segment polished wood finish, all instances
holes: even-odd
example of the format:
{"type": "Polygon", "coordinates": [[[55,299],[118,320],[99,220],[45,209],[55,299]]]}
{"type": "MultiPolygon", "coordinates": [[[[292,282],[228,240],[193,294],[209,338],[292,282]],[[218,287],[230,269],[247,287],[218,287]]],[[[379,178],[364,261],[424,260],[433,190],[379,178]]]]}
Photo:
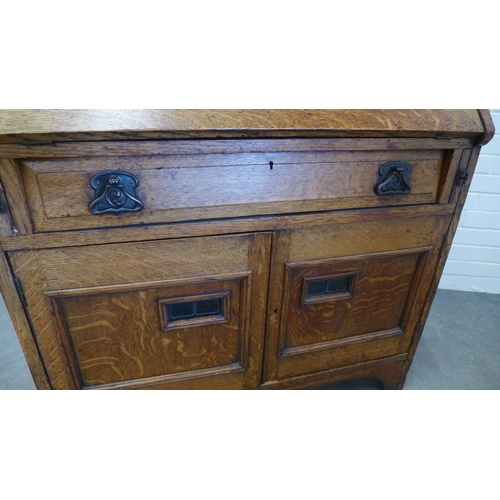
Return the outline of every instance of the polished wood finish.
{"type": "Polygon", "coordinates": [[[10,315],[25,357],[37,388],[40,389],[50,389],[51,386],[44,367],[36,341],[34,337],[22,302],[12,277],[10,266],[3,251],[1,252],[0,259],[0,290],[7,309],[10,315]]]}
{"type": "Polygon", "coordinates": [[[194,371],[199,371],[199,376],[217,377],[212,368],[235,371],[240,388],[258,388],[262,354],[270,240],[269,233],[247,235],[162,241],[94,247],[65,248],[61,250],[23,251],[9,253],[14,270],[24,289],[33,329],[53,386],[61,389],[90,387],[134,381],[148,384],[151,377],[167,376],[167,380],[177,381],[194,371]],[[174,298],[209,296],[220,294],[229,295],[223,322],[200,321],[195,325],[165,329],[160,321],[159,302],[174,298]],[[78,280],[82,268],[88,269],[84,279],[78,280]],[[50,315],[57,319],[47,325],[50,315]],[[45,276],[41,283],[38,272],[45,276]]]}
{"type": "Polygon", "coordinates": [[[382,382],[384,389],[389,390],[397,388],[400,382],[401,372],[407,356],[406,354],[396,356],[357,364],[342,368],[338,368],[290,378],[277,381],[277,380],[266,382],[261,386],[261,389],[304,389],[327,385],[333,382],[339,382],[352,379],[357,379],[367,377],[375,378],[382,382]]]}
{"type": "Polygon", "coordinates": [[[198,140],[161,141],[155,140],[148,141],[82,142],[57,142],[46,144],[25,145],[19,144],[0,144],[0,158],[15,159],[47,159],[108,157],[181,155],[216,154],[267,153],[272,155],[282,152],[303,152],[308,150],[318,153],[333,151],[337,152],[391,150],[440,149],[471,148],[474,144],[473,138],[458,136],[440,137],[434,138],[329,138],[314,138],[278,139],[212,140],[208,139],[198,140]]]}
{"type": "Polygon", "coordinates": [[[24,235],[33,234],[33,230],[29,208],[26,199],[25,190],[18,166],[14,160],[5,159],[0,161],[0,180],[5,190],[5,196],[10,214],[14,225],[14,234],[24,235]]]}
{"type": "Polygon", "coordinates": [[[462,168],[472,175],[481,145],[491,138],[493,131],[490,113],[480,110],[41,110],[28,112],[0,110],[0,199],[7,209],[0,216],[2,291],[38,388],[62,389],[283,389],[308,388],[341,380],[366,376],[380,379],[386,389],[401,388],[415,353],[469,188],[456,180],[462,168]],[[91,215],[88,207],[94,196],[89,181],[94,175],[113,171],[129,172],[139,179],[137,193],[145,207],[141,212],[119,215],[91,215]],[[392,160],[408,163],[411,194],[378,196],[379,167],[392,160]],[[216,299],[222,309],[178,319],[170,318],[168,305],[216,299]],[[329,294],[306,294],[310,282],[338,279],[329,294]]]}
{"type": "Polygon", "coordinates": [[[324,210],[397,205],[431,204],[436,202],[441,177],[442,155],[440,150],[327,153],[226,154],[147,157],[110,159],[22,162],[21,169],[36,232],[143,224],[266,214],[307,212],[324,210]],[[95,198],[89,180],[98,171],[120,171],[132,174],[139,180],[137,195],[145,209],[120,218],[113,215],[94,215],[89,213],[89,205],[95,198]],[[407,162],[411,170],[410,178],[411,190],[409,194],[394,196],[380,196],[376,194],[379,165],[396,160],[407,162]],[[252,185],[252,190],[242,191],[241,185],[252,185]]]}
{"type": "Polygon", "coordinates": [[[374,255],[367,255],[345,260],[334,259],[321,263],[310,264],[306,263],[294,264],[287,264],[287,288],[284,302],[288,304],[287,313],[284,323],[281,354],[303,351],[305,346],[334,341],[345,338],[398,329],[409,298],[409,294],[416,275],[416,270],[420,261],[422,251],[416,249],[414,253],[406,254],[393,253],[388,256],[374,255]],[[304,296],[307,280],[317,280],[325,277],[332,278],[343,276],[349,276],[352,282],[352,290],[341,293],[331,293],[306,302],[304,296]]]}
{"type": "Polygon", "coordinates": [[[15,238],[0,238],[0,243],[5,250],[56,248],[71,246],[81,246],[132,241],[146,241],[158,239],[167,239],[200,236],[206,236],[237,233],[245,233],[251,231],[270,231],[295,227],[303,225],[312,226],[321,226],[334,224],[346,224],[354,222],[382,220],[387,219],[409,219],[422,216],[451,215],[454,210],[454,205],[424,205],[366,209],[362,211],[357,210],[329,211],[297,215],[262,216],[249,218],[234,218],[156,225],[142,227],[110,228],[105,231],[95,230],[42,233],[28,236],[19,236],[15,238]]]}
{"type": "Polygon", "coordinates": [[[441,204],[449,204],[451,194],[455,187],[456,183],[456,178],[460,162],[462,158],[463,151],[460,148],[455,150],[446,150],[443,161],[443,167],[441,171],[441,178],[439,184],[439,190],[437,202],[441,204]]]}
{"type": "Polygon", "coordinates": [[[481,120],[483,124],[484,130],[484,134],[476,141],[476,145],[481,146],[487,144],[493,137],[495,133],[495,129],[493,121],[489,110],[480,109],[482,110],[478,110],[480,115],[481,120]]]}
{"type": "Polygon", "coordinates": [[[58,297],[55,306],[65,325],[64,334],[70,338],[66,341],[72,344],[75,361],[83,387],[148,378],[156,376],[231,365],[240,371],[247,361],[245,352],[239,348],[245,346],[248,335],[246,318],[239,311],[246,312],[248,305],[242,295],[248,296],[248,282],[245,277],[201,283],[171,286],[123,292],[99,293],[99,288],[89,295],[58,297]],[[229,292],[230,302],[229,310],[225,311],[225,320],[218,324],[206,322],[188,327],[166,330],[158,323],[158,302],[172,297],[181,297],[222,292],[229,292]]]}
{"type": "Polygon", "coordinates": [[[460,218],[470,185],[470,181],[474,173],[480,153],[480,147],[476,147],[471,150],[465,150],[463,153],[460,167],[469,173],[469,181],[459,186],[455,185],[455,189],[452,197],[455,209],[441,248],[437,269],[428,286],[428,293],[424,303],[423,309],[409,350],[409,354],[404,366],[398,388],[402,389],[407,374],[413,360],[436,292],[438,288],[439,282],[453,241],[453,237],[458,226],[460,218]]]}
{"type": "Polygon", "coordinates": [[[277,269],[275,275],[271,277],[276,289],[270,297],[270,308],[275,312],[275,320],[268,326],[265,381],[276,380],[363,362],[407,352],[422,306],[421,299],[426,293],[426,283],[433,275],[441,246],[443,230],[449,222],[449,217],[416,219],[410,226],[405,220],[382,221],[299,229],[287,232],[285,240],[281,239],[272,245],[281,258],[274,257],[273,264],[277,269]],[[350,297],[345,297],[313,303],[303,303],[304,280],[311,277],[355,274],[355,283],[350,297]]]}
{"type": "Polygon", "coordinates": [[[484,133],[483,124],[477,110],[305,110],[232,110],[0,110],[0,143],[8,143],[38,141],[90,140],[172,138],[180,139],[194,136],[207,138],[242,137],[360,136],[365,137],[432,137],[448,133],[454,136],[479,136],[484,133]]]}
{"type": "Polygon", "coordinates": [[[0,237],[9,237],[15,235],[14,227],[5,195],[3,188],[0,182],[0,237]]]}

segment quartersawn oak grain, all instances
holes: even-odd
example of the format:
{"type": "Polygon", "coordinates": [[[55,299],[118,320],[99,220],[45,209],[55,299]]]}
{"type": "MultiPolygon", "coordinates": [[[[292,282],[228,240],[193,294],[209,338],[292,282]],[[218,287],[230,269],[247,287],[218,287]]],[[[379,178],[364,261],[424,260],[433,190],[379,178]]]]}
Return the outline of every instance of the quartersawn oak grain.
{"type": "Polygon", "coordinates": [[[48,289],[44,278],[43,271],[39,258],[39,254],[35,251],[27,251],[15,252],[8,254],[12,268],[23,289],[26,301],[28,319],[32,328],[34,338],[45,367],[50,388],[55,389],[77,389],[79,386],[70,362],[67,357],[65,347],[58,331],[58,325],[54,317],[54,312],[49,298],[43,293],[48,289]]]}
{"type": "Polygon", "coordinates": [[[29,249],[58,248],[69,246],[77,246],[100,245],[109,243],[134,242],[202,236],[211,236],[238,233],[246,233],[250,231],[269,231],[290,228],[305,225],[310,227],[337,224],[347,224],[355,222],[397,219],[410,219],[416,217],[428,216],[451,215],[454,211],[454,205],[429,205],[375,208],[370,208],[362,210],[351,210],[331,211],[294,215],[270,215],[248,218],[233,218],[155,225],[133,227],[47,233],[13,238],[0,238],[0,243],[6,251],[29,249]]]}
{"type": "Polygon", "coordinates": [[[43,141],[133,139],[173,138],[276,137],[366,136],[433,137],[444,135],[458,136],[468,135],[480,136],[484,132],[483,123],[477,110],[310,110],[232,110],[0,110],[0,143],[43,141]]]}
{"type": "Polygon", "coordinates": [[[65,296],[60,293],[56,305],[64,319],[65,333],[71,339],[77,367],[83,386],[92,386],[120,382],[237,364],[240,369],[247,365],[246,353],[240,349],[248,335],[246,316],[247,304],[242,296],[243,288],[249,285],[245,279],[220,280],[215,278],[210,281],[120,292],[118,287],[113,293],[99,293],[65,296]],[[195,326],[165,330],[159,320],[158,301],[197,295],[212,296],[215,292],[229,292],[228,310],[224,311],[226,320],[220,323],[200,322],[195,326]]]}
{"type": "Polygon", "coordinates": [[[18,166],[14,160],[5,159],[0,161],[0,182],[2,182],[9,210],[15,229],[15,234],[26,235],[33,234],[33,230],[29,208],[27,203],[25,191],[18,166]]]}
{"type": "Polygon", "coordinates": [[[12,220],[8,206],[3,188],[0,181],[0,208],[1,206],[0,215],[0,237],[9,237],[14,235],[14,228],[12,220]]]}
{"type": "MultiPolygon", "coordinates": [[[[408,358],[404,365],[398,387],[400,390],[403,386],[408,372],[414,357],[428,316],[440,281],[460,218],[470,186],[470,180],[459,186],[455,185],[455,189],[452,195],[453,202],[456,203],[454,212],[445,236],[440,253],[436,269],[431,281],[428,284],[428,293],[424,300],[422,311],[409,351],[408,358]]],[[[462,156],[460,167],[466,170],[469,174],[469,179],[471,179],[475,170],[480,151],[480,147],[476,147],[470,150],[465,150],[462,156]]]]}
{"type": "Polygon", "coordinates": [[[265,382],[295,377],[405,353],[410,345],[430,279],[433,275],[443,239],[443,231],[449,222],[449,217],[425,217],[414,219],[411,224],[404,220],[392,220],[292,229],[273,242],[273,285],[270,295],[272,318],[268,325],[265,382]],[[356,273],[351,296],[314,303],[303,303],[304,278],[356,273]]]}
{"type": "Polygon", "coordinates": [[[36,232],[140,224],[254,215],[266,213],[286,213],[375,206],[428,204],[435,203],[440,181],[442,154],[439,150],[421,151],[353,152],[342,154],[312,154],[304,153],[265,155],[193,155],[155,158],[143,157],[136,158],[24,162],[21,167],[36,232]],[[89,181],[95,173],[113,170],[125,171],[136,176],[139,181],[137,196],[144,205],[144,210],[121,217],[110,215],[95,216],[89,212],[89,205],[95,196],[89,181]],[[376,194],[379,166],[395,159],[409,164],[411,193],[397,196],[380,196],[376,194]]]}
{"type": "Polygon", "coordinates": [[[479,112],[480,117],[484,127],[484,132],[482,136],[476,141],[476,146],[482,146],[488,143],[493,137],[495,133],[495,127],[489,110],[481,109],[479,112]]]}
{"type": "Polygon", "coordinates": [[[116,141],[58,142],[47,144],[26,145],[20,144],[0,144],[0,158],[13,159],[43,159],[111,157],[215,154],[256,153],[276,154],[282,152],[313,152],[318,153],[330,151],[341,152],[360,151],[419,150],[470,148],[475,143],[471,137],[443,137],[437,138],[403,138],[399,137],[377,138],[336,138],[326,137],[322,138],[270,139],[237,139],[231,140],[223,139],[213,140],[209,139],[187,140],[116,141]]]}
{"type": "Polygon", "coordinates": [[[282,354],[292,352],[297,347],[375,332],[399,328],[421,255],[419,251],[375,258],[364,255],[358,258],[333,260],[320,264],[307,265],[307,263],[287,266],[290,277],[285,302],[289,304],[284,327],[283,349],[282,354]],[[352,290],[343,294],[333,293],[318,297],[321,301],[304,303],[304,289],[308,280],[328,279],[351,274],[352,290]]]}
{"type": "Polygon", "coordinates": [[[338,368],[281,380],[273,380],[265,383],[260,387],[263,389],[303,389],[312,388],[354,378],[371,377],[376,378],[381,381],[385,390],[396,389],[400,380],[402,367],[407,357],[406,354],[396,356],[357,364],[342,368],[338,368]]]}
{"type": "Polygon", "coordinates": [[[22,304],[11,276],[11,271],[5,256],[4,252],[0,252],[0,290],[7,309],[11,317],[15,329],[37,389],[50,389],[51,386],[42,361],[38,347],[22,304]]]}
{"type": "Polygon", "coordinates": [[[458,169],[474,170],[480,146],[492,137],[494,129],[488,110],[142,110],[8,111],[0,112],[0,178],[8,212],[2,215],[2,289],[37,386],[58,389],[268,389],[305,388],[354,377],[375,376],[388,389],[401,388],[418,344],[468,189],[457,182],[458,169]],[[155,201],[143,220],[129,217],[95,219],[87,214],[88,180],[96,171],[132,168],[155,201]],[[410,198],[393,197],[381,202],[373,191],[376,163],[401,157],[422,166],[422,179],[411,175],[415,188],[410,198]],[[206,293],[223,294],[230,303],[219,323],[200,319],[170,328],[162,301],[201,297],[206,293]],[[350,290],[331,302],[328,297],[304,303],[304,279],[326,274],[356,273],[350,290]],[[158,174],[166,170],[185,175],[184,183],[196,186],[192,195],[158,174]],[[27,301],[24,308],[12,279],[18,277],[27,301]],[[317,182],[320,165],[328,165],[317,182]],[[207,172],[218,171],[213,181],[207,172]]]}
{"type": "Polygon", "coordinates": [[[267,278],[270,249],[270,233],[122,244],[100,247],[101,255],[92,246],[9,253],[13,269],[26,291],[26,301],[36,340],[47,366],[51,387],[61,389],[85,388],[118,384],[123,388],[152,384],[150,378],[164,385],[181,383],[190,374],[189,380],[198,381],[208,376],[216,386],[220,374],[229,377],[228,383],[239,388],[256,389],[260,381],[268,283],[267,278]],[[204,295],[209,296],[215,293],[229,294],[227,309],[223,311],[226,321],[214,323],[200,321],[195,325],[164,329],[160,301],[204,295]],[[86,280],[77,279],[83,268],[96,271],[86,273],[86,280]],[[93,267],[94,260],[100,264],[93,267]]]}

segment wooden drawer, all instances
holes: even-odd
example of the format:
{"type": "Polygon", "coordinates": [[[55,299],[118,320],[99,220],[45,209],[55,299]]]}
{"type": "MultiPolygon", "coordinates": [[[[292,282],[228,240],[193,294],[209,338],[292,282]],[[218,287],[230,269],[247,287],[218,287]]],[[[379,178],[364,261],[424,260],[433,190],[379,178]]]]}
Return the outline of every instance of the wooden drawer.
{"type": "MultiPolygon", "coordinates": [[[[104,157],[50,160],[28,160],[21,162],[21,170],[36,232],[104,227],[269,214],[304,212],[338,209],[435,203],[439,193],[444,154],[443,149],[428,150],[272,152],[213,154],[178,154],[151,156],[104,157]],[[139,185],[121,197],[130,199],[126,207],[132,210],[118,215],[106,213],[92,214],[89,207],[99,194],[90,184],[95,175],[111,173],[129,173],[137,179],[139,185]]],[[[134,184],[133,177],[124,176],[120,182],[134,184]]],[[[111,179],[109,175],[100,182],[106,183],[111,179]]],[[[104,209],[112,207],[104,202],[104,209]]]]}

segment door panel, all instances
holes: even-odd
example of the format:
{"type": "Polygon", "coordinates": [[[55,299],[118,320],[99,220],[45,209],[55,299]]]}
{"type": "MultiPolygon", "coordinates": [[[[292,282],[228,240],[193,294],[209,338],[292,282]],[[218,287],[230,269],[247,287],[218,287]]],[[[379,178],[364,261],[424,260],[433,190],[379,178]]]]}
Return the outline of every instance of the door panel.
{"type": "Polygon", "coordinates": [[[25,290],[34,329],[47,366],[52,386],[56,388],[147,387],[175,388],[189,380],[189,388],[217,387],[217,379],[223,376],[228,388],[257,388],[260,377],[270,244],[270,234],[234,236],[148,242],[139,244],[102,245],[98,247],[67,248],[62,250],[67,266],[61,266],[61,250],[42,250],[34,252],[11,252],[10,258],[15,272],[25,290]],[[96,250],[105,265],[103,272],[84,263],[94,261],[96,250]],[[35,262],[40,265],[41,273],[34,282],[29,268],[35,262]],[[122,259],[123,255],[132,254],[142,250],[142,259],[122,259]],[[229,259],[222,258],[229,247],[234,253],[229,259]],[[79,287],[72,286],[77,282],[84,284],[79,287]]]}
{"type": "Polygon", "coordinates": [[[76,365],[83,385],[90,386],[230,365],[236,370],[248,365],[244,349],[248,336],[246,315],[248,296],[248,275],[228,280],[212,276],[211,281],[132,291],[74,296],[62,296],[55,299],[65,326],[64,333],[72,345],[76,365]],[[201,306],[214,303],[221,306],[213,311],[205,306],[196,322],[183,319],[169,319],[169,311],[188,307],[193,303],[201,306]]]}
{"type": "Polygon", "coordinates": [[[400,327],[419,262],[427,248],[418,250],[409,254],[371,255],[351,259],[331,260],[311,265],[287,263],[287,286],[285,290],[284,301],[288,306],[284,322],[284,352],[299,346],[392,329],[400,327]]]}
{"type": "Polygon", "coordinates": [[[274,237],[267,333],[268,337],[264,381],[281,380],[406,353],[420,314],[422,299],[435,268],[442,240],[441,228],[449,222],[449,217],[427,217],[408,221],[382,221],[346,224],[278,232],[274,237]]]}

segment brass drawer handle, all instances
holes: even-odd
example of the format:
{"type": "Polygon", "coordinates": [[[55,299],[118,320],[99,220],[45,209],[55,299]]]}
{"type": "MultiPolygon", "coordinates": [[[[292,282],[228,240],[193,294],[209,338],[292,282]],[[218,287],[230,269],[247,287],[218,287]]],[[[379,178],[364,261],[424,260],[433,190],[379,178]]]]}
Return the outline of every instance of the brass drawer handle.
{"type": "Polygon", "coordinates": [[[379,182],[377,186],[377,195],[387,195],[410,194],[411,188],[408,178],[410,171],[410,167],[407,163],[399,161],[391,161],[393,162],[388,162],[380,166],[379,171],[379,182]]]}
{"type": "Polygon", "coordinates": [[[139,180],[134,175],[124,172],[108,172],[94,176],[89,183],[94,190],[94,199],[89,206],[89,210],[94,214],[107,214],[120,215],[127,212],[136,212],[143,209],[143,203],[137,198],[136,189],[139,184],[139,180]]]}

